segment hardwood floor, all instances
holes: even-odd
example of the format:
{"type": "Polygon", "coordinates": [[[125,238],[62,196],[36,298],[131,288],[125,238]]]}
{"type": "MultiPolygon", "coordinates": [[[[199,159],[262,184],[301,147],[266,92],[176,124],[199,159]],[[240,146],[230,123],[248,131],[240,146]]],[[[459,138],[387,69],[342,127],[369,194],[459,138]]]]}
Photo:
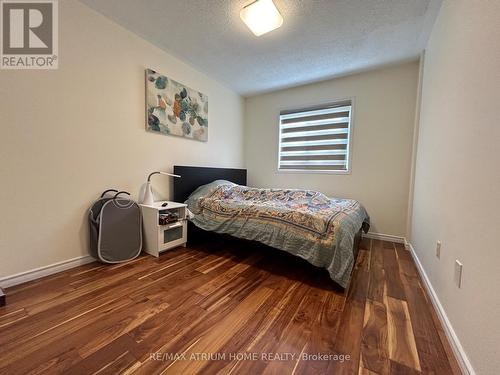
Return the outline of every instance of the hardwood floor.
{"type": "Polygon", "coordinates": [[[409,253],[400,244],[364,239],[346,298],[329,278],[327,272],[285,253],[254,243],[218,236],[203,244],[167,252],[158,259],[143,256],[127,264],[113,265],[89,264],[33,282],[6,289],[8,305],[0,308],[0,374],[51,373],[87,374],[97,373],[178,374],[261,374],[451,374],[460,372],[409,253]]]}

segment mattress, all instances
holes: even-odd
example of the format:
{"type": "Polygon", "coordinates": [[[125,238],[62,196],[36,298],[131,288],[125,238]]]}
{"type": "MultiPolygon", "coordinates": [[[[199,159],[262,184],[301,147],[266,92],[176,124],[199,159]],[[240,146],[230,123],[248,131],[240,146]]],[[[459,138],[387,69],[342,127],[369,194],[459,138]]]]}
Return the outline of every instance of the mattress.
{"type": "Polygon", "coordinates": [[[366,233],[369,228],[369,217],[364,207],[357,200],[330,198],[316,191],[296,189],[262,189],[238,185],[224,180],[218,180],[200,187],[191,194],[186,202],[192,214],[190,220],[198,227],[204,230],[227,234],[249,240],[254,240],[303,258],[315,266],[325,268],[333,280],[343,287],[347,286],[355,260],[353,248],[355,235],[362,228],[366,233]]]}

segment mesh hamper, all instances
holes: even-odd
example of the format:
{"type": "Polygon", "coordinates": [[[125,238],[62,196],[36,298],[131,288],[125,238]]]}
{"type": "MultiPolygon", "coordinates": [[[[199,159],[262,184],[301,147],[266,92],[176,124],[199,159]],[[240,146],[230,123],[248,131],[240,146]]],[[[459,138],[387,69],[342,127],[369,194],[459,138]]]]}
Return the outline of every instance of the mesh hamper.
{"type": "Polygon", "coordinates": [[[91,207],[89,213],[90,239],[90,251],[92,256],[101,262],[110,263],[119,263],[131,260],[139,256],[142,249],[142,219],[140,207],[136,202],[127,198],[120,196],[124,194],[130,195],[128,192],[111,189],[103,192],[101,196],[91,207]],[[113,196],[109,193],[115,193],[113,196]]]}

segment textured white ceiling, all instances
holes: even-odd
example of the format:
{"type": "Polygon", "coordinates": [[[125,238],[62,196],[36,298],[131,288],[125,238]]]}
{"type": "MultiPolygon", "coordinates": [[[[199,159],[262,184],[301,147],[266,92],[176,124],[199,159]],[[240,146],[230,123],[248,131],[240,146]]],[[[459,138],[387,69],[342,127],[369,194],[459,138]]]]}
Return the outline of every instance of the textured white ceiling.
{"type": "Polygon", "coordinates": [[[282,27],[260,37],[254,36],[241,20],[239,14],[240,9],[253,0],[79,0],[161,48],[184,60],[197,69],[222,82],[239,93],[246,96],[258,93],[329,78],[417,57],[424,48],[442,0],[273,0],[285,19],[282,27]]]}

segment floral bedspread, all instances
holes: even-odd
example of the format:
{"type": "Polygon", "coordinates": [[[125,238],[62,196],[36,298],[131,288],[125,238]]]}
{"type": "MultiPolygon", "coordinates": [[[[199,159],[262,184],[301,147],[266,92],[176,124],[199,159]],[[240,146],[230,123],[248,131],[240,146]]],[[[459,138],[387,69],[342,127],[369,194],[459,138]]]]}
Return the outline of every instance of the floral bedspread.
{"type": "Polygon", "coordinates": [[[325,268],[329,271],[331,278],[344,287],[347,285],[354,262],[353,246],[354,236],[362,226],[367,232],[369,225],[369,218],[363,206],[355,200],[330,198],[316,191],[291,189],[260,189],[237,185],[226,181],[219,180],[199,188],[187,199],[188,207],[195,216],[190,220],[202,229],[230,234],[242,238],[259,241],[271,246],[304,258],[314,265],[325,268]]]}

